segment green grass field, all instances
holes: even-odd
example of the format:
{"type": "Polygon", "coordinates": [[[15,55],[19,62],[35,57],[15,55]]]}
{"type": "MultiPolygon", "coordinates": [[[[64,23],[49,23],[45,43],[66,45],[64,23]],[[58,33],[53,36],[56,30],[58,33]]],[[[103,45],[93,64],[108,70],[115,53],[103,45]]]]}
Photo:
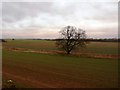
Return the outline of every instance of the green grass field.
{"type": "MultiPolygon", "coordinates": [[[[40,40],[8,40],[8,41],[7,43],[3,43],[3,46],[8,48],[8,47],[12,48],[10,47],[19,48],[31,49],[36,50],[58,50],[55,44],[55,41],[40,40]]],[[[86,52],[91,53],[106,54],[118,54],[118,43],[116,42],[108,42],[110,43],[106,42],[92,42],[88,43],[86,48],[79,48],[79,52],[86,52]]]]}
{"type": "MultiPolygon", "coordinates": [[[[114,88],[118,87],[118,60],[116,59],[107,59],[87,58],[77,57],[69,55],[70,56],[65,55],[55,54],[42,54],[38,53],[22,52],[17,52],[8,50],[5,48],[12,47],[21,48],[25,48],[37,50],[39,49],[52,50],[57,50],[57,49],[54,44],[56,42],[52,41],[26,40],[15,40],[13,41],[7,41],[9,42],[3,44],[3,81],[11,79],[12,80],[17,83],[18,87],[20,86],[25,88],[25,87],[29,88],[33,87],[34,88],[65,88],[63,87],[70,88],[114,88]]],[[[87,51],[85,52],[91,52],[105,54],[117,54],[117,43],[111,43],[113,42],[108,43],[104,42],[91,42],[85,50],[87,51]]]]}

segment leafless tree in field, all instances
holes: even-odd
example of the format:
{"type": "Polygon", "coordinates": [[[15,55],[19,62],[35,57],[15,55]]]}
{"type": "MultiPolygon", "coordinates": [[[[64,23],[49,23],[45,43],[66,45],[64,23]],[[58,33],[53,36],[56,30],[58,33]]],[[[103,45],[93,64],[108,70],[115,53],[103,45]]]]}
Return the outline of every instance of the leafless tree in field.
{"type": "Polygon", "coordinates": [[[78,48],[79,46],[83,47],[86,46],[86,39],[85,41],[86,37],[86,32],[83,30],[79,28],[77,28],[73,26],[67,26],[65,27],[59,32],[61,36],[59,37],[61,38],[57,39],[56,44],[58,47],[59,48],[63,49],[67,54],[70,54],[71,51],[78,48]]]}

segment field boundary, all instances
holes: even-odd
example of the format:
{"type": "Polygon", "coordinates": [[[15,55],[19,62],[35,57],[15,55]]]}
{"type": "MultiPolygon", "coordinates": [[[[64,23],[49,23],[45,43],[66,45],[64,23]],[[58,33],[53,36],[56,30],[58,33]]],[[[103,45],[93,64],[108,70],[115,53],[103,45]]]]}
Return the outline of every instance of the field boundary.
{"type": "MultiPolygon", "coordinates": [[[[104,58],[109,59],[116,59],[120,58],[120,55],[116,54],[103,54],[89,53],[76,53],[78,52],[74,53],[74,52],[70,54],[73,56],[85,57],[94,58],[101,58],[101,59],[103,58],[106,59],[104,58]]],[[[6,50],[20,52],[33,53],[49,54],[65,54],[63,55],[67,54],[63,51],[55,50],[34,50],[30,49],[18,48],[6,48],[6,50]]]]}

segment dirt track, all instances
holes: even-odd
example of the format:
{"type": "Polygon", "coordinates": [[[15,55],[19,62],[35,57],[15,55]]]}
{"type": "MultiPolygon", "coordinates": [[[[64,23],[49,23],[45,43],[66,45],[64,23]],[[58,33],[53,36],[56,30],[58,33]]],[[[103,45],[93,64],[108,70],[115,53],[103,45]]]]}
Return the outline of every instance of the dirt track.
{"type": "MultiPolygon", "coordinates": [[[[115,59],[120,58],[120,55],[104,54],[100,54],[92,53],[77,53],[79,52],[75,53],[74,52],[72,53],[71,54],[71,55],[84,57],[97,58],[102,58],[115,59]]],[[[29,49],[17,48],[7,48],[7,50],[10,50],[20,52],[26,52],[37,53],[50,54],[65,54],[65,52],[64,51],[52,50],[33,50],[29,49]]]]}

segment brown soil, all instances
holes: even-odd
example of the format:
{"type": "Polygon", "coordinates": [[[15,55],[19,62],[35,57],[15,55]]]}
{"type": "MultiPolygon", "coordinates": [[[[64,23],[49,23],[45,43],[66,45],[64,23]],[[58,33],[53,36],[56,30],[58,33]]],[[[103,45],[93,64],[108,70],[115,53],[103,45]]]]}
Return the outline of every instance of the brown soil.
{"type": "Polygon", "coordinates": [[[22,83],[24,85],[28,88],[65,88],[69,87],[70,89],[70,87],[74,88],[75,86],[75,88],[79,87],[80,88],[95,87],[96,86],[92,83],[88,83],[90,84],[83,82],[79,81],[81,80],[74,79],[74,81],[69,79],[72,77],[67,77],[70,75],[64,75],[59,73],[53,72],[53,73],[48,71],[47,73],[47,71],[40,73],[37,71],[35,71],[22,67],[9,66],[9,68],[4,66],[3,69],[3,74],[2,74],[5,78],[9,80],[9,79],[13,79],[12,80],[17,82],[15,83],[22,83]],[[65,79],[63,78],[60,77],[65,77],[65,79]]]}

